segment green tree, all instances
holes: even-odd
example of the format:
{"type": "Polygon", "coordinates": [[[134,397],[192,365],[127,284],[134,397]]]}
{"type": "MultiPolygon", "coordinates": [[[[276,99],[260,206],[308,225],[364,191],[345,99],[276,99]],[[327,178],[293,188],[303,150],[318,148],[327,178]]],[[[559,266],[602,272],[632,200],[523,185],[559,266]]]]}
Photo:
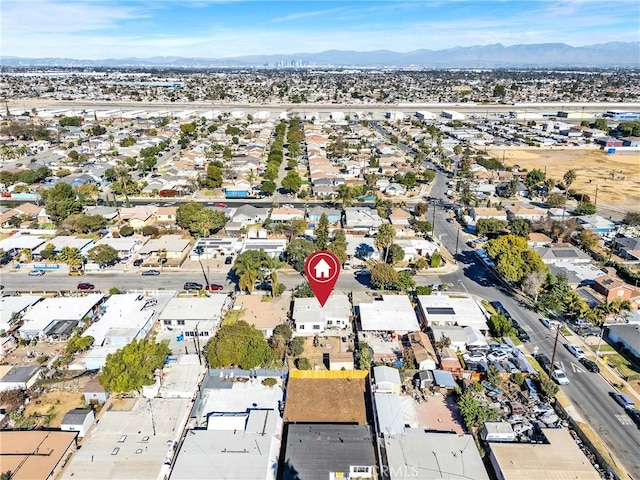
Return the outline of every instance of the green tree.
{"type": "Polygon", "coordinates": [[[534,376],[534,378],[540,387],[541,393],[548,399],[552,398],[558,393],[559,387],[545,374],[540,372],[534,376]]]}
{"type": "Polygon", "coordinates": [[[84,263],[83,256],[77,248],[65,246],[63,247],[58,255],[58,261],[65,263],[69,266],[72,270],[81,268],[84,263]]]}
{"type": "Polygon", "coordinates": [[[232,324],[223,325],[218,332],[204,347],[204,353],[210,368],[224,368],[237,367],[247,370],[253,369],[259,366],[268,368],[276,362],[276,355],[265,339],[261,331],[241,320],[232,324]]]}
{"type": "Polygon", "coordinates": [[[353,201],[353,188],[345,183],[339,185],[337,190],[336,199],[342,202],[343,208],[352,205],[353,201]]]}
{"type": "Polygon", "coordinates": [[[70,184],[59,182],[53,188],[46,190],[42,190],[41,195],[44,201],[46,212],[54,223],[59,223],[71,214],[82,212],[82,204],[76,198],[76,194],[70,184]]]}
{"type": "Polygon", "coordinates": [[[373,361],[373,355],[371,347],[365,342],[359,342],[357,345],[356,358],[359,370],[370,371],[373,361]]]}
{"type": "Polygon", "coordinates": [[[396,232],[392,225],[386,223],[381,225],[378,231],[375,236],[374,241],[376,247],[384,256],[384,261],[387,262],[388,248],[390,247],[394,240],[396,232]]]}
{"type": "Polygon", "coordinates": [[[155,340],[140,339],[134,340],[126,346],[107,356],[105,365],[98,378],[101,384],[107,391],[119,393],[138,391],[145,385],[150,385],[154,383],[154,371],[163,367],[167,357],[171,352],[168,346],[167,342],[155,343],[155,340]]]}
{"type": "Polygon", "coordinates": [[[277,186],[275,182],[271,180],[264,180],[261,185],[261,191],[269,195],[272,195],[276,190],[277,186]]]}
{"type": "Polygon", "coordinates": [[[594,128],[608,133],[609,131],[607,120],[603,118],[598,118],[594,123],[594,128]]]}
{"type": "Polygon", "coordinates": [[[553,207],[560,207],[566,203],[566,199],[564,195],[560,193],[552,193],[547,197],[545,202],[548,206],[553,207]]]}
{"type": "Polygon", "coordinates": [[[635,226],[640,225],[640,212],[628,211],[625,215],[623,219],[623,223],[627,225],[635,226]]]}
{"type": "Polygon", "coordinates": [[[574,214],[579,216],[586,215],[592,215],[596,213],[596,207],[593,203],[584,201],[580,202],[574,211],[574,214]]]}
{"type": "Polygon", "coordinates": [[[304,351],[305,340],[304,337],[293,337],[289,343],[288,351],[291,356],[295,357],[299,357],[304,351]]]}
{"type": "Polygon", "coordinates": [[[286,190],[290,192],[296,193],[300,190],[302,183],[300,176],[296,171],[291,170],[287,174],[282,180],[282,187],[286,190]]]}
{"type": "Polygon", "coordinates": [[[415,221],[412,225],[412,227],[416,233],[426,234],[432,231],[432,224],[428,221],[415,221]]]}
{"type": "Polygon", "coordinates": [[[334,237],[329,246],[328,250],[334,254],[339,260],[342,263],[346,262],[348,258],[347,253],[347,246],[346,235],[343,229],[338,229],[334,231],[334,237]]]}
{"type": "Polygon", "coordinates": [[[313,243],[305,239],[297,238],[290,242],[285,253],[287,261],[297,272],[303,272],[306,258],[315,251],[315,247],[313,243]]]}
{"type": "Polygon", "coordinates": [[[76,335],[70,338],[65,349],[65,353],[72,354],[84,351],[90,347],[95,341],[94,337],[90,336],[80,336],[76,335]]]}
{"type": "Polygon", "coordinates": [[[524,182],[525,186],[529,189],[531,189],[544,183],[546,176],[544,172],[538,169],[534,169],[530,171],[526,175],[524,182]]]}
{"type": "Polygon", "coordinates": [[[125,225],[121,227],[119,231],[119,235],[122,237],[129,237],[133,235],[134,233],[134,228],[129,225],[125,225]]]}
{"type": "Polygon", "coordinates": [[[276,326],[273,331],[273,336],[277,336],[282,337],[285,341],[285,343],[287,343],[291,340],[293,333],[291,329],[288,325],[283,323],[276,326]]]}
{"type": "Polygon", "coordinates": [[[421,217],[425,215],[427,213],[428,209],[428,204],[427,204],[423,202],[419,202],[415,207],[415,214],[417,217],[421,217]]]}
{"type": "Polygon", "coordinates": [[[261,268],[265,268],[269,261],[268,255],[262,250],[251,250],[244,252],[237,257],[232,270],[238,278],[238,285],[241,290],[251,293],[254,289],[255,283],[258,280],[261,268]]]}
{"type": "Polygon", "coordinates": [[[310,370],[312,369],[312,365],[309,359],[305,357],[302,357],[298,359],[297,358],[296,365],[299,370],[310,370]]]}
{"type": "Polygon", "coordinates": [[[398,245],[394,243],[388,249],[387,260],[389,264],[394,265],[403,260],[405,255],[404,249],[398,245]]]}
{"type": "Polygon", "coordinates": [[[55,246],[51,243],[48,243],[40,252],[40,256],[45,260],[52,260],[56,258],[55,246]]]}
{"type": "Polygon", "coordinates": [[[73,233],[93,233],[105,228],[107,221],[102,215],[87,215],[83,213],[76,213],[68,216],[61,222],[60,226],[61,230],[73,233]]]}
{"type": "Polygon", "coordinates": [[[226,224],[227,218],[223,212],[207,208],[202,204],[198,202],[188,202],[180,205],[177,210],[176,217],[177,224],[182,228],[187,230],[193,235],[197,237],[205,237],[220,230],[226,224]]]}
{"type": "Polygon", "coordinates": [[[493,218],[479,218],[476,223],[476,230],[478,235],[483,236],[487,235],[496,236],[504,232],[508,225],[506,221],[493,218]]]}
{"type": "Polygon", "coordinates": [[[490,329],[492,336],[497,337],[509,336],[514,333],[514,329],[509,319],[507,319],[504,315],[500,314],[492,314],[489,319],[488,325],[490,329]]]}
{"type": "Polygon", "coordinates": [[[118,252],[112,246],[104,244],[96,245],[87,252],[87,256],[89,260],[95,263],[102,264],[106,264],[114,262],[118,259],[118,252]]]}
{"type": "Polygon", "coordinates": [[[561,313],[564,307],[564,301],[571,292],[571,288],[568,284],[568,279],[566,275],[562,273],[558,273],[555,277],[551,275],[548,276],[544,292],[539,295],[538,303],[538,307],[543,310],[561,313]]]}
{"type": "Polygon", "coordinates": [[[395,289],[398,283],[398,273],[392,266],[382,262],[376,262],[370,267],[371,275],[371,284],[378,289],[395,289]]]}
{"type": "Polygon", "coordinates": [[[205,180],[202,182],[204,186],[211,188],[218,188],[222,185],[223,177],[223,171],[219,163],[215,162],[210,162],[207,166],[207,171],[205,180]]]}
{"type": "Polygon", "coordinates": [[[410,273],[405,271],[398,272],[398,280],[396,284],[396,289],[402,291],[411,291],[415,289],[416,283],[413,277],[410,273]]]}
{"type": "Polygon", "coordinates": [[[316,249],[321,250],[326,250],[328,246],[329,242],[329,223],[327,215],[323,212],[321,215],[317,225],[315,229],[315,245],[316,249]]]}
{"type": "Polygon", "coordinates": [[[512,234],[518,236],[528,239],[529,235],[531,232],[531,223],[529,220],[521,218],[514,218],[510,223],[510,229],[512,234]]]}
{"type": "Polygon", "coordinates": [[[467,391],[460,396],[457,401],[461,416],[467,428],[471,430],[489,421],[497,419],[497,413],[493,410],[481,405],[476,398],[471,392],[467,391]]]}
{"type": "Polygon", "coordinates": [[[442,258],[439,252],[435,252],[431,255],[430,262],[430,267],[433,268],[439,268],[442,263],[442,258]]]}
{"type": "Polygon", "coordinates": [[[600,240],[600,237],[598,233],[592,230],[588,229],[583,229],[578,236],[578,243],[581,248],[587,249],[591,249],[596,246],[597,246],[600,240]]]}
{"type": "Polygon", "coordinates": [[[547,272],[547,268],[538,254],[529,248],[527,241],[525,238],[510,234],[501,236],[488,242],[487,252],[494,260],[498,271],[507,281],[519,283],[525,278],[527,274],[533,271],[547,272]]]}

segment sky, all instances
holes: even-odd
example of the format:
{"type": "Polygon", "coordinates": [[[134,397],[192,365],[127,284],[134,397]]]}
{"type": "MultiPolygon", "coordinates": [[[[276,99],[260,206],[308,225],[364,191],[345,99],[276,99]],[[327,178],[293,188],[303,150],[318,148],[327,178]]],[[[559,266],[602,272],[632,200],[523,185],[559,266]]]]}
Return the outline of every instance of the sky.
{"type": "Polygon", "coordinates": [[[5,56],[93,59],[166,56],[221,58],[249,55],[311,53],[333,50],[373,51],[383,49],[405,52],[421,49],[440,50],[453,47],[501,43],[506,45],[560,42],[575,46],[616,41],[640,41],[640,2],[636,0],[505,0],[491,1],[454,0],[302,1],[187,0],[0,0],[0,55],[5,56]]]}

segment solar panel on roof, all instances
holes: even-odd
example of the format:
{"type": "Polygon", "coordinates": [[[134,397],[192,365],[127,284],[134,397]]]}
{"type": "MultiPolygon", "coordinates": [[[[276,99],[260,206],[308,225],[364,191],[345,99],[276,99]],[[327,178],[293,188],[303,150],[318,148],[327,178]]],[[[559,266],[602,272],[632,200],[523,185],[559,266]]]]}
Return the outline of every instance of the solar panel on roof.
{"type": "Polygon", "coordinates": [[[557,250],[553,252],[556,257],[561,258],[575,258],[578,256],[577,253],[571,250],[557,250]]]}
{"type": "Polygon", "coordinates": [[[455,315],[455,312],[453,308],[449,307],[427,307],[426,310],[427,314],[434,315],[455,315]]]}

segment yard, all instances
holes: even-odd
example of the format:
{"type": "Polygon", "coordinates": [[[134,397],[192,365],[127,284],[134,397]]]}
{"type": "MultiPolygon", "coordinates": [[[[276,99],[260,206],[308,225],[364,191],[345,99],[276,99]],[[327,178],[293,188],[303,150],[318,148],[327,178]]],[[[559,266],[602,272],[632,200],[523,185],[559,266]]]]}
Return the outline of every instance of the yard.
{"type": "Polygon", "coordinates": [[[75,408],[79,408],[84,406],[84,400],[81,392],[51,391],[41,395],[27,405],[23,415],[23,419],[19,421],[17,426],[21,428],[27,428],[32,426],[56,428],[60,427],[63,418],[66,413],[75,408]]]}

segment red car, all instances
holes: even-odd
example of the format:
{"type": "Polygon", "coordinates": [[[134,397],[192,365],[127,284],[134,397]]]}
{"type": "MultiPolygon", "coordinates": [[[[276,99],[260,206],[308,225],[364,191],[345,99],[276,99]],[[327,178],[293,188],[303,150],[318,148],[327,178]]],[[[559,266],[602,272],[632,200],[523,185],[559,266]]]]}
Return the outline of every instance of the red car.
{"type": "Polygon", "coordinates": [[[83,282],[78,284],[77,287],[78,290],[94,290],[96,286],[90,283],[83,282]]]}
{"type": "Polygon", "coordinates": [[[210,284],[205,286],[205,290],[210,291],[220,291],[224,289],[223,285],[215,284],[210,284]]]}
{"type": "Polygon", "coordinates": [[[214,205],[217,208],[223,208],[221,209],[227,208],[227,204],[222,203],[218,203],[214,205]]]}

